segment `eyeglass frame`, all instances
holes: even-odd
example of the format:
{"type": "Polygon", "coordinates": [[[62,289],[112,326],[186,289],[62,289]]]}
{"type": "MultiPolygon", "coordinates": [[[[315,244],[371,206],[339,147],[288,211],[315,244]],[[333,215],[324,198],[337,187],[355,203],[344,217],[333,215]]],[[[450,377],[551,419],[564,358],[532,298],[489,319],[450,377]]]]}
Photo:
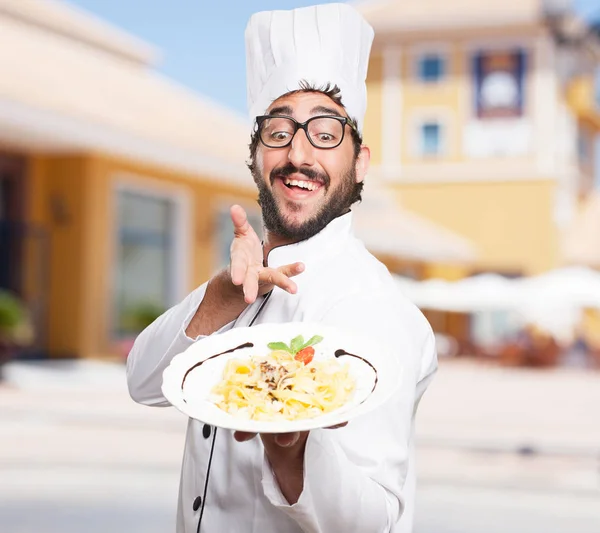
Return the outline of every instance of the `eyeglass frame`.
{"type": "Polygon", "coordinates": [[[304,130],[306,136],[312,146],[318,149],[325,150],[335,149],[340,146],[344,139],[345,135],[345,126],[348,125],[353,131],[358,132],[358,131],[352,120],[346,117],[335,115],[317,115],[310,118],[306,121],[301,123],[292,117],[285,115],[279,115],[262,115],[256,117],[256,129],[260,142],[265,146],[272,149],[284,148],[290,145],[299,129],[304,130]],[[339,143],[334,146],[324,147],[315,145],[308,131],[308,125],[312,120],[327,118],[338,120],[342,125],[342,134],[339,143]],[[274,118],[282,118],[291,120],[295,124],[295,129],[288,142],[285,144],[278,146],[270,146],[263,141],[261,133],[262,124],[268,119],[272,119],[274,118]]]}

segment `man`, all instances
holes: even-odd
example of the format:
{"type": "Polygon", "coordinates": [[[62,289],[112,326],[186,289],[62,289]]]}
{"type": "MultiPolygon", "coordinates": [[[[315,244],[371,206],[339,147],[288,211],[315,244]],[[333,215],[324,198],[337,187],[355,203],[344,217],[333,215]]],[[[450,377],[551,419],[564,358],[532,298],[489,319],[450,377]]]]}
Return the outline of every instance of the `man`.
{"type": "Polygon", "coordinates": [[[371,156],[361,139],[366,100],[365,79],[373,31],[354,9],[342,3],[292,10],[253,15],[246,30],[249,107],[256,124],[251,143],[250,169],[257,186],[265,233],[262,244],[239,205],[230,209],[234,227],[230,265],[154,322],[138,337],[127,362],[129,391],[135,401],[149,405],[168,405],[161,392],[162,373],[172,358],[198,340],[234,328],[269,322],[311,321],[358,331],[387,343],[402,363],[401,388],[386,405],[341,427],[282,435],[256,435],[229,432],[189,420],[181,477],[177,531],[277,533],[406,532],[412,529],[415,483],[413,443],[414,417],[418,403],[437,368],[433,334],[422,314],[399,293],[389,273],[352,234],[352,205],[359,200],[371,156]]]}

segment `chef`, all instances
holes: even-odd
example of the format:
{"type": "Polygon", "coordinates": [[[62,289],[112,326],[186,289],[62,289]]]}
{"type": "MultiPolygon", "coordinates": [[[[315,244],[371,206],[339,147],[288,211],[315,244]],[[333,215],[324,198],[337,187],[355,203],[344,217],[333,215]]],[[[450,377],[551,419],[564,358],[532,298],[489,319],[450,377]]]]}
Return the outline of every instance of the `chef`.
{"type": "Polygon", "coordinates": [[[369,165],[370,150],[361,142],[366,105],[366,73],[374,31],[353,8],[345,4],[328,4],[286,11],[261,12],[252,16],[246,30],[248,104],[254,127],[251,134],[249,168],[257,187],[263,219],[264,238],[261,242],[240,206],[231,206],[233,229],[230,265],[165,313],[139,335],[127,360],[128,389],[134,401],[151,406],[169,406],[161,391],[162,373],[174,356],[205,337],[260,323],[309,321],[363,333],[384,342],[403,367],[398,390],[386,404],[344,426],[283,435],[253,435],[212,427],[192,419],[188,423],[178,503],[177,532],[290,533],[355,533],[411,532],[415,499],[414,421],[417,407],[438,366],[432,332],[423,315],[400,293],[387,269],[371,255],[353,233],[353,210],[358,204],[369,165]]]}

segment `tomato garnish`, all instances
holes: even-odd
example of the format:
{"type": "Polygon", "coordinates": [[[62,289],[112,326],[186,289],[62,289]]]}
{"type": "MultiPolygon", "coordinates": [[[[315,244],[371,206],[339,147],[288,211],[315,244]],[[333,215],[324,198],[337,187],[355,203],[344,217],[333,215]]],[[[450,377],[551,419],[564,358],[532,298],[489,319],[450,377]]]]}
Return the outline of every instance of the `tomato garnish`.
{"type": "Polygon", "coordinates": [[[297,353],[294,358],[298,361],[302,362],[306,365],[310,363],[313,359],[315,351],[312,346],[308,346],[297,353]]]}

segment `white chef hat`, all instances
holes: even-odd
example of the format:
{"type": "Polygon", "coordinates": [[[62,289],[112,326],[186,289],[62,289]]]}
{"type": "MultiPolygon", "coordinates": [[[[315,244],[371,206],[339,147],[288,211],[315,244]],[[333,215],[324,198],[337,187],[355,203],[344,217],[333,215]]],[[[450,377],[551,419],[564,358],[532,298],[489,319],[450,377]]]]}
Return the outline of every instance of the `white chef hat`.
{"type": "Polygon", "coordinates": [[[287,92],[300,89],[299,83],[304,80],[319,89],[328,83],[340,87],[342,102],[350,117],[356,119],[359,131],[362,130],[367,101],[366,80],[369,57],[374,34],[373,29],[354,8],[346,4],[336,3],[295,9],[258,12],[249,19],[245,34],[246,45],[247,91],[248,106],[251,120],[264,113],[272,102],[287,92]]]}

